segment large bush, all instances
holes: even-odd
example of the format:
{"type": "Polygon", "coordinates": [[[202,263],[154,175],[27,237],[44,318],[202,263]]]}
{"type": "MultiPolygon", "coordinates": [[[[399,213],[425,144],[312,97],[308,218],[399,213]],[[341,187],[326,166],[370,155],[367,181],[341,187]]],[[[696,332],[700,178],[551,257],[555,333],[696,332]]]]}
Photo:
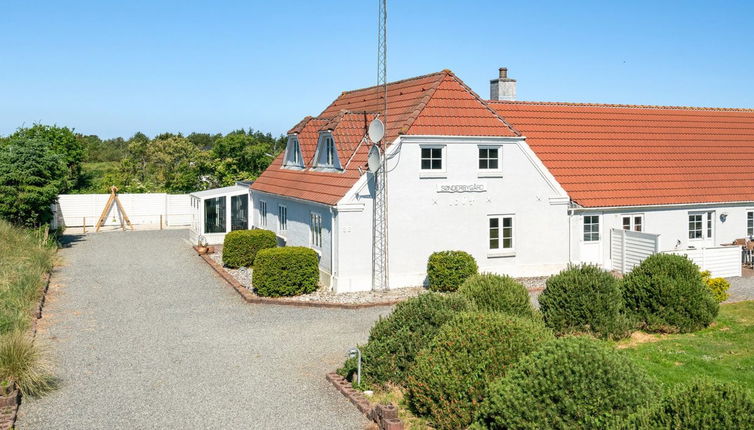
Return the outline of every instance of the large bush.
{"type": "Polygon", "coordinates": [[[515,364],[505,377],[499,379],[490,385],[488,395],[480,409],[477,419],[477,427],[495,429],[511,428],[522,429],[599,429],[613,427],[638,407],[646,405],[658,392],[655,382],[648,377],[645,371],[607,343],[588,337],[563,337],[548,343],[534,353],[515,364]]]}
{"type": "Polygon", "coordinates": [[[754,429],[754,401],[745,390],[735,385],[706,381],[696,381],[692,383],[675,388],[659,402],[645,408],[628,419],[625,428],[630,429],[665,429],[672,430],[695,429],[754,429]]]}
{"type": "Polygon", "coordinates": [[[670,332],[692,332],[708,326],[718,314],[718,304],[712,296],[703,281],[698,267],[684,256],[660,253],[650,256],[625,276],[623,284],[625,304],[628,311],[644,329],[649,331],[670,332]]]}
{"type": "Polygon", "coordinates": [[[81,164],[84,158],[86,152],[83,142],[77,139],[73,129],[66,127],[62,127],[39,124],[35,124],[27,128],[20,128],[10,136],[10,141],[16,140],[25,141],[32,140],[42,142],[53,152],[59,155],[67,168],[67,173],[63,179],[63,192],[73,187],[78,183],[81,170],[81,164]]]}
{"type": "Polygon", "coordinates": [[[224,265],[231,268],[244,267],[248,267],[253,265],[257,254],[261,249],[273,248],[277,246],[277,239],[275,233],[269,230],[257,229],[252,230],[238,230],[229,232],[225,237],[224,241],[222,257],[224,265]]]}
{"type": "Polygon", "coordinates": [[[257,253],[254,261],[255,265],[252,274],[252,284],[258,295],[270,297],[292,296],[310,293],[317,289],[319,278],[319,256],[314,250],[304,247],[282,247],[263,249],[257,253]]]}
{"type": "Polygon", "coordinates": [[[702,271],[701,274],[704,282],[710,292],[718,303],[720,303],[728,299],[729,295],[727,292],[730,287],[730,283],[724,278],[718,277],[714,279],[709,271],[702,271]]]}
{"type": "Polygon", "coordinates": [[[501,312],[527,317],[535,316],[535,311],[531,304],[529,293],[525,287],[514,279],[508,276],[486,273],[471,276],[460,286],[458,293],[466,297],[474,303],[480,311],[501,312]]]}
{"type": "Polygon", "coordinates": [[[62,157],[54,152],[47,143],[38,140],[20,139],[12,139],[6,144],[0,145],[0,217],[14,224],[28,227],[37,226],[51,222],[52,218],[51,205],[57,201],[57,196],[65,189],[67,182],[67,169],[62,157]]]}
{"type": "Polygon", "coordinates": [[[571,333],[588,333],[604,338],[619,338],[626,335],[629,327],[624,313],[623,298],[619,280],[608,272],[594,265],[580,265],[570,267],[551,277],[547,280],[545,289],[539,297],[540,308],[546,325],[560,335],[571,333]]]}
{"type": "MultiPolygon", "coordinates": [[[[391,314],[384,318],[380,318],[371,330],[368,342],[362,346],[362,382],[368,385],[381,384],[388,382],[402,384],[405,380],[406,371],[413,365],[416,354],[430,342],[442,325],[456,316],[459,312],[473,309],[473,305],[462,296],[433,293],[426,293],[399,303],[391,314]]],[[[339,371],[343,376],[351,378],[356,369],[356,359],[349,359],[339,371]]]]}
{"type": "Polygon", "coordinates": [[[501,313],[464,313],[460,314],[441,328],[430,344],[417,355],[414,366],[409,373],[406,386],[409,405],[418,414],[427,418],[436,429],[460,429],[471,424],[479,403],[483,399],[489,382],[505,374],[509,367],[523,356],[533,351],[552,337],[551,332],[540,322],[527,318],[523,318],[501,313]]]}
{"type": "Polygon", "coordinates": [[[427,270],[428,286],[430,290],[437,291],[454,291],[469,277],[478,272],[478,267],[476,262],[471,255],[463,251],[441,251],[431,254],[428,261],[427,270]]]}

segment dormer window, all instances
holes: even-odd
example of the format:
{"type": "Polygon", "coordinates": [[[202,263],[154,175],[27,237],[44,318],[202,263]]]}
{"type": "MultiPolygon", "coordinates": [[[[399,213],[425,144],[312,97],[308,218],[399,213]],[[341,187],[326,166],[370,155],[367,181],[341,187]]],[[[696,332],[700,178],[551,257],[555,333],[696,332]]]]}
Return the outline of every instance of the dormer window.
{"type": "Polygon", "coordinates": [[[303,157],[302,157],[299,143],[298,138],[294,135],[289,136],[284,159],[284,167],[288,168],[299,169],[304,169],[303,157]]]}
{"type": "Polygon", "coordinates": [[[318,170],[341,170],[340,162],[338,157],[337,150],[332,134],[328,133],[322,133],[320,136],[314,168],[318,170]]]}

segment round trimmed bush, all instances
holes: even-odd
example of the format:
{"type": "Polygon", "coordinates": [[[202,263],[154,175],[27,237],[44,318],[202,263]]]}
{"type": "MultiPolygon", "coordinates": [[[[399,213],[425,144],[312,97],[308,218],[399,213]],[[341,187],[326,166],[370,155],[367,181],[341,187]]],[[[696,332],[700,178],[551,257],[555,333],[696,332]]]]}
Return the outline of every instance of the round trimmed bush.
{"type": "Polygon", "coordinates": [[[478,267],[474,258],[469,254],[463,251],[442,251],[431,254],[428,261],[427,270],[428,286],[430,290],[443,292],[456,291],[459,286],[469,277],[478,272],[478,267]]]}
{"type": "Polygon", "coordinates": [[[490,384],[488,394],[477,416],[477,427],[493,429],[513,428],[522,429],[593,429],[612,428],[638,408],[647,404],[658,394],[658,387],[645,371],[606,342],[587,337],[563,337],[550,342],[512,367],[506,376],[490,384]]]}
{"type": "Polygon", "coordinates": [[[684,256],[669,254],[654,254],[646,259],[625,276],[623,284],[625,305],[629,314],[639,323],[641,328],[657,332],[692,332],[708,326],[718,314],[718,304],[707,288],[696,265],[684,256]]]}
{"type": "Polygon", "coordinates": [[[222,255],[223,264],[229,268],[248,267],[253,266],[256,255],[262,249],[277,247],[277,238],[274,232],[267,230],[255,229],[253,230],[237,230],[227,233],[224,240],[222,255]]]}
{"type": "Polygon", "coordinates": [[[443,326],[430,344],[417,355],[414,365],[409,372],[406,385],[408,405],[419,415],[426,417],[436,429],[455,429],[464,428],[471,424],[479,404],[485,395],[489,382],[505,374],[508,368],[520,358],[536,349],[544,342],[552,338],[552,334],[542,323],[532,319],[497,313],[463,312],[443,326]]]}
{"type": "Polygon", "coordinates": [[[458,289],[458,293],[466,297],[475,304],[480,311],[501,312],[530,318],[536,314],[531,302],[527,289],[520,283],[508,276],[489,273],[470,276],[458,289]]]}
{"type": "Polygon", "coordinates": [[[628,419],[624,428],[629,429],[666,429],[670,430],[679,429],[754,429],[754,401],[745,390],[734,384],[699,380],[687,385],[683,385],[674,389],[659,402],[643,409],[628,419]]]}
{"type": "Polygon", "coordinates": [[[306,247],[283,247],[277,248],[262,249],[256,255],[254,268],[252,274],[252,284],[257,293],[261,296],[271,297],[292,296],[310,293],[317,289],[319,278],[319,257],[315,251],[306,247]]]}
{"type": "Polygon", "coordinates": [[[539,297],[540,308],[546,325],[554,331],[556,335],[586,333],[603,338],[623,338],[629,333],[629,325],[624,313],[623,298],[619,280],[610,273],[595,265],[579,265],[570,267],[551,277],[546,282],[546,287],[539,297]]]}
{"type": "MultiPolygon", "coordinates": [[[[362,383],[369,385],[378,385],[390,382],[398,384],[404,383],[407,370],[413,365],[416,354],[430,342],[442,325],[462,311],[474,310],[474,306],[464,297],[452,294],[425,293],[397,304],[393,312],[384,318],[380,318],[371,330],[368,342],[362,346],[362,383]]],[[[338,372],[349,380],[356,371],[356,359],[349,359],[338,372]]]]}

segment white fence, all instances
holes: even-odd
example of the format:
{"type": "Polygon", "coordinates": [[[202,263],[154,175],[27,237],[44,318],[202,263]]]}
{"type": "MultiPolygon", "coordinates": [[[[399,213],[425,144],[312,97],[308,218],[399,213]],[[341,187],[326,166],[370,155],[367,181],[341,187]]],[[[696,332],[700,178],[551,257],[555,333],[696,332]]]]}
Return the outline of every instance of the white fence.
{"type": "MultiPolygon", "coordinates": [[[[189,226],[193,223],[194,213],[188,194],[173,195],[162,193],[145,193],[141,194],[117,194],[132,225],[144,225],[148,224],[170,226],[189,226]]],[[[59,195],[58,203],[54,205],[55,221],[69,227],[94,226],[99,218],[110,195],[106,194],[65,194],[59,195]]],[[[106,220],[105,225],[120,225],[114,205],[106,220]]]]}
{"type": "Polygon", "coordinates": [[[647,257],[659,251],[659,234],[655,234],[618,229],[611,229],[611,242],[610,246],[612,266],[613,270],[617,270],[623,273],[627,273],[647,257]]]}
{"type": "Polygon", "coordinates": [[[740,246],[720,246],[718,247],[712,247],[680,250],[666,251],[668,253],[687,256],[691,260],[703,270],[708,270],[713,277],[734,277],[741,276],[742,272],[742,250],[740,246]]]}

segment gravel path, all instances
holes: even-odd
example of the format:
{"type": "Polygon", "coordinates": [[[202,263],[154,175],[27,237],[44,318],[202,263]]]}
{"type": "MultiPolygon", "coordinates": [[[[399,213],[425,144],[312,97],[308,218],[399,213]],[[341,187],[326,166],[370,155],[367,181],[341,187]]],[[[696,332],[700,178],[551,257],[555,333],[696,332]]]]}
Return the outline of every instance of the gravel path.
{"type": "MultiPolygon", "coordinates": [[[[728,291],[729,297],[725,303],[729,303],[750,300],[754,300],[754,279],[750,276],[742,276],[744,277],[727,278],[731,285],[728,291]]],[[[750,271],[748,275],[751,275],[750,271]]]]}
{"type": "Polygon", "coordinates": [[[91,429],[144,428],[254,428],[277,429],[306,428],[363,429],[369,422],[324,380],[324,374],[340,365],[349,346],[365,341],[369,329],[379,315],[388,312],[389,308],[346,310],[247,304],[197,256],[185,240],[187,231],[163,231],[102,233],[72,238],[71,246],[61,250],[62,266],[54,274],[38,338],[47,348],[61,386],[58,390],[39,399],[24,398],[16,428],[24,429],[83,428],[91,429]]]}

